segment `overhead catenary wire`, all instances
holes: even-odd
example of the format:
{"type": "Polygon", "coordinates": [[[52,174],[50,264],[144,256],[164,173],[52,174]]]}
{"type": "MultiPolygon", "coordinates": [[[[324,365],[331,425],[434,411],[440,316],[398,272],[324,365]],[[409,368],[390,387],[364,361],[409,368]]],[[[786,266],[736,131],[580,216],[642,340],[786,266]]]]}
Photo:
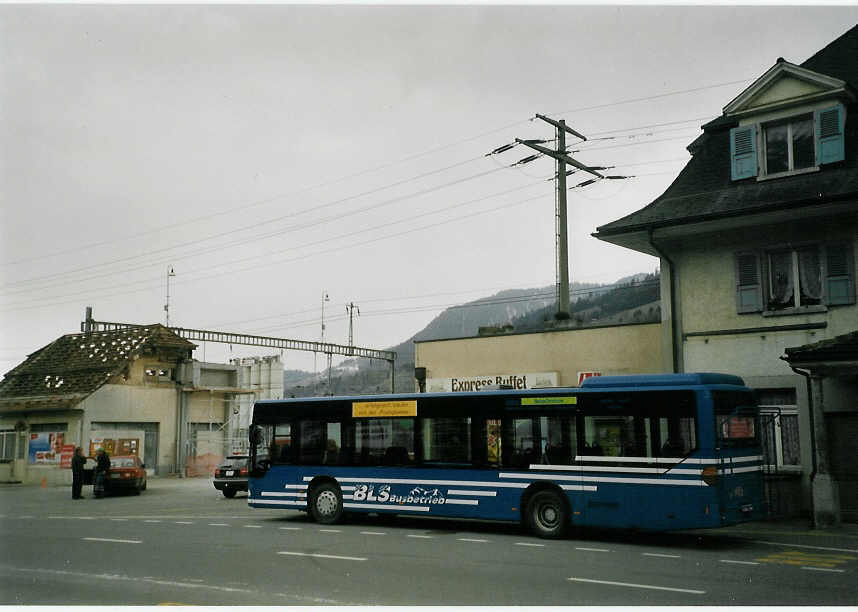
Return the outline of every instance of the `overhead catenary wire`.
{"type": "MultiPolygon", "coordinates": [[[[458,163],[420,174],[414,177],[379,187],[375,189],[341,199],[309,209],[294,212],[289,215],[282,216],[276,219],[258,223],[251,226],[240,228],[219,234],[157,250],[155,252],[163,252],[179,248],[200,242],[204,242],[221,236],[246,230],[254,227],[263,225],[292,216],[296,216],[312,210],[316,210],[352,199],[377,192],[386,189],[414,180],[442,172],[477,160],[480,157],[475,157],[458,163]]],[[[74,270],[59,272],[49,275],[20,281],[16,281],[0,288],[1,289],[22,284],[44,282],[48,282],[52,279],[62,276],[67,277],[71,274],[86,270],[131,260],[143,257],[150,257],[153,252],[149,252],[140,254],[105,263],[95,264],[74,270]]],[[[250,240],[260,240],[281,234],[278,232],[274,232],[266,235],[252,237],[235,241],[226,245],[221,245],[189,254],[185,254],[181,257],[186,257],[221,250],[226,246],[230,246],[238,244],[243,244],[250,240]]],[[[530,156],[512,165],[513,166],[530,162],[540,156],[535,156],[530,156]]],[[[675,122],[670,122],[656,125],[665,125],[699,120],[699,118],[675,122]]],[[[535,143],[542,142],[550,142],[547,140],[543,140],[534,139],[531,141],[535,143]]],[[[133,269],[138,269],[154,265],[148,261],[146,265],[133,269]]],[[[78,282],[81,280],[68,279],[64,282],[78,282]]],[[[288,228],[282,231],[294,231],[292,228],[288,228]]],[[[594,166],[595,170],[601,167],[594,166]]],[[[637,128],[625,128],[628,129],[639,129],[637,128]]],[[[601,148],[610,148],[608,147],[598,147],[601,148]]],[[[341,215],[336,218],[341,218],[341,215]]]]}
{"type": "MultiPolygon", "coordinates": [[[[172,221],[170,225],[87,245],[82,245],[42,255],[6,262],[0,262],[0,266],[11,265],[29,262],[129,240],[169,229],[197,223],[212,218],[244,210],[270,202],[289,195],[296,195],[314,189],[332,185],[345,180],[385,169],[416,159],[489,136],[534,120],[534,117],[514,122],[444,145],[436,147],[383,164],[293,192],[259,200],[224,211],[201,216],[184,221],[172,221]]],[[[748,82],[751,78],[702,86],[694,88],[611,102],[568,110],[557,114],[580,112],[657,99],[748,82]]]]}

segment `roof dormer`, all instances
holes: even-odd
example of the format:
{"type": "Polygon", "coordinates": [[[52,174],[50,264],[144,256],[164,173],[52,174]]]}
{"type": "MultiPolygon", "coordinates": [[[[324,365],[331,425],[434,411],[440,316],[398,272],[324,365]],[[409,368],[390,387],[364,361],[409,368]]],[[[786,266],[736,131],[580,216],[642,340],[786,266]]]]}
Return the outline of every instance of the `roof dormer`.
{"type": "Polygon", "coordinates": [[[813,105],[820,102],[837,100],[842,101],[855,99],[845,81],[812,71],[779,58],[775,65],[723,108],[724,115],[740,118],[750,115],[766,114],[785,109],[813,105]]]}
{"type": "Polygon", "coordinates": [[[738,127],[732,128],[730,137],[731,177],[733,181],[751,178],[762,180],[818,171],[822,165],[845,160],[845,137],[846,103],[854,101],[855,94],[845,81],[812,71],[779,58],[777,63],[725,107],[723,116],[738,121],[738,127]]]}

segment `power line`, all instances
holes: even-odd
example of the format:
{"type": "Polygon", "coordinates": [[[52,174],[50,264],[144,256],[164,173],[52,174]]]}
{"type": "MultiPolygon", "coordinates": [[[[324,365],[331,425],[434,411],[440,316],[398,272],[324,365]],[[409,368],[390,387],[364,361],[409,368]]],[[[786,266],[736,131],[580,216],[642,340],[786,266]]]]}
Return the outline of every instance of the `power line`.
{"type": "MultiPolygon", "coordinates": [[[[0,265],[14,265],[43,259],[133,239],[170,229],[187,225],[262,205],[284,197],[292,196],[335,184],[356,177],[392,167],[405,162],[438,152],[500,132],[533,120],[531,119],[518,121],[463,139],[401,158],[399,160],[347,175],[293,192],[278,195],[259,200],[224,211],[198,217],[184,221],[174,222],[167,226],[100,242],[10,262],[0,262],[0,265]]],[[[562,113],[579,112],[656,99],[747,82],[752,79],[721,83],[689,89],[636,98],[569,110],[562,113]]]]}

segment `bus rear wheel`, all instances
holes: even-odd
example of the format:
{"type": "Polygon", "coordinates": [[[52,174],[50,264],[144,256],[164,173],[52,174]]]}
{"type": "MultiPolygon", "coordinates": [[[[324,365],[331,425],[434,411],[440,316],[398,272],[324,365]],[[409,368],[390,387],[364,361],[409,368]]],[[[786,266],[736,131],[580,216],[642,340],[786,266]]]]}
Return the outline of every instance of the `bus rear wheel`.
{"type": "Polygon", "coordinates": [[[310,501],[310,512],[316,522],[322,524],[334,524],[340,522],[343,516],[343,507],[342,498],[338,487],[333,484],[327,483],[315,487],[312,491],[310,501]]]}
{"type": "Polygon", "coordinates": [[[569,516],[565,500],[557,492],[545,490],[535,493],[528,502],[526,510],[526,516],[528,525],[533,534],[541,538],[554,539],[563,537],[567,531],[569,520],[569,516]]]}

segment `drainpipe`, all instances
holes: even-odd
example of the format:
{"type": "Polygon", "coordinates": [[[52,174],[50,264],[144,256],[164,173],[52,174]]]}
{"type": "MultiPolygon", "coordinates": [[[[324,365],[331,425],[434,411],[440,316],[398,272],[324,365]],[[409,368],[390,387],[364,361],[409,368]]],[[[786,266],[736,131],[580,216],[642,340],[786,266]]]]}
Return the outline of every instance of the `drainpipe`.
{"type": "Polygon", "coordinates": [[[679,373],[679,349],[677,341],[677,323],[676,300],[675,296],[676,292],[675,269],[674,263],[667,254],[656,245],[653,239],[653,230],[651,226],[648,230],[648,236],[649,244],[660,258],[667,263],[670,280],[670,325],[671,341],[672,365],[674,373],[679,373]]]}
{"type": "Polygon", "coordinates": [[[811,384],[811,375],[809,371],[804,371],[792,366],[790,366],[795,373],[804,377],[806,381],[808,408],[811,432],[811,443],[812,471],[810,477],[811,483],[817,472],[816,442],[814,433],[815,429],[813,402],[811,384]]]}

